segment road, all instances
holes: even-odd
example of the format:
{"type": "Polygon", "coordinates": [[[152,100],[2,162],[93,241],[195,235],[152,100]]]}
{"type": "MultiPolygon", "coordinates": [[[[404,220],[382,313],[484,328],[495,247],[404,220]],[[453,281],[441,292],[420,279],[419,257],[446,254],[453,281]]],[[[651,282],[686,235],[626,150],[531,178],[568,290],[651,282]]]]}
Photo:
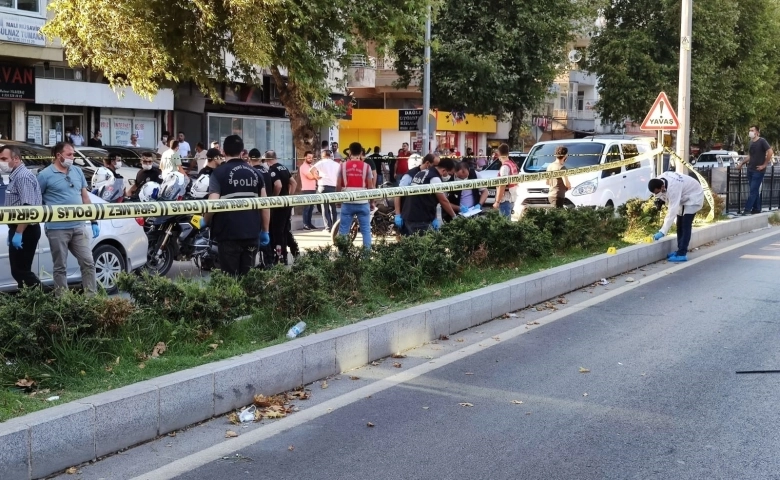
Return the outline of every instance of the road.
{"type": "Polygon", "coordinates": [[[244,428],[230,425],[223,417],[127,451],[80,469],[80,474],[60,478],[102,479],[369,479],[759,479],[780,478],[780,419],[776,408],[780,374],[736,374],[737,370],[780,370],[777,269],[780,258],[780,232],[777,228],[744,235],[692,253],[690,263],[677,267],[663,262],[617,277],[607,286],[594,285],[570,294],[556,311],[529,309],[518,312],[518,318],[500,319],[404,353],[401,368],[393,368],[391,359],[328,379],[329,388],[311,384],[312,399],[299,402],[301,410],[280,421],[267,421],[244,428]],[[227,428],[238,431],[238,438],[224,439],[227,428]]]}

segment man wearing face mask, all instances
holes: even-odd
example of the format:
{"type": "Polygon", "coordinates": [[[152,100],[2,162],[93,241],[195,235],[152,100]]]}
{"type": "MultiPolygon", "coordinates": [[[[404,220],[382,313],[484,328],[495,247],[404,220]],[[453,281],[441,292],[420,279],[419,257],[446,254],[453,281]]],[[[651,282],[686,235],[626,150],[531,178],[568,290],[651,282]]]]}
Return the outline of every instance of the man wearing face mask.
{"type": "Polygon", "coordinates": [[[740,162],[736,165],[737,169],[741,169],[744,164],[748,163],[747,174],[747,178],[749,185],[749,195],[744,209],[741,215],[747,215],[760,213],[762,209],[760,194],[762,184],[766,169],[774,154],[773,150],[767,141],[760,136],[760,131],[759,126],[755,125],[750,127],[749,136],[751,140],[749,148],[749,153],[748,160],[740,162]]]}
{"type": "MultiPolygon", "coordinates": [[[[405,199],[401,216],[396,215],[395,222],[404,235],[413,235],[431,229],[438,230],[441,224],[436,216],[436,205],[441,205],[442,212],[452,217],[456,215],[445,193],[439,192],[434,194],[412,195],[405,199]]],[[[455,170],[455,162],[448,158],[442,158],[437,165],[416,174],[411,185],[441,184],[443,182],[449,181],[455,170]]]]}
{"type": "Polygon", "coordinates": [[[704,199],[703,188],[697,180],[689,176],[670,171],[662,174],[658,177],[649,181],[648,187],[655,197],[667,204],[668,211],[662,227],[652,238],[657,241],[667,234],[676,218],[678,247],[676,252],[670,253],[666,258],[671,262],[686,262],[688,247],[691,237],[693,221],[696,213],[702,208],[704,199]]]}
{"type": "MultiPolygon", "coordinates": [[[[90,246],[90,239],[87,235],[83,221],[77,220],[69,222],[52,222],[45,225],[45,232],[49,241],[53,263],[53,275],[56,295],[61,295],[67,288],[67,267],[68,251],[77,258],[80,268],[83,287],[87,295],[94,295],[97,289],[95,267],[90,246]]],[[[91,204],[87,182],[81,169],[72,167],[75,152],[73,146],[60,141],[52,149],[54,161],[51,165],[40,171],[38,177],[43,203],[47,205],[68,205],[91,204]]],[[[97,221],[93,221],[91,225],[92,238],[98,238],[100,230],[97,221]]]]}
{"type": "MultiPolygon", "coordinates": [[[[32,266],[41,234],[40,224],[9,224],[7,244],[9,248],[8,254],[11,273],[20,290],[25,286],[31,287],[39,285],[40,281],[32,270],[32,266]]],[[[22,162],[19,148],[11,146],[6,146],[0,149],[0,173],[10,174],[5,196],[5,206],[16,207],[27,205],[42,205],[42,200],[39,184],[33,173],[29,171],[22,162]]]]}
{"type": "Polygon", "coordinates": [[[151,152],[143,152],[141,158],[141,163],[142,169],[137,173],[135,182],[126,192],[128,196],[132,197],[148,182],[155,182],[160,184],[163,182],[161,170],[154,165],[154,154],[151,152]]]}

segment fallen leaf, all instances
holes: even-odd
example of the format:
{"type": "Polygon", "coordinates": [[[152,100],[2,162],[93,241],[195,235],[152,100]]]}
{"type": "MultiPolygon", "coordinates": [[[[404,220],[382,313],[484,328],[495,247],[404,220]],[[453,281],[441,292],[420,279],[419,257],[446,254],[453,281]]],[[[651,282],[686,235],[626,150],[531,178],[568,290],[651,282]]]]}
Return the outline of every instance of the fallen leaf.
{"type": "Polygon", "coordinates": [[[234,412],[231,413],[227,415],[227,417],[231,424],[237,425],[241,423],[239,418],[237,414],[234,412]]]}
{"type": "Polygon", "coordinates": [[[636,280],[632,277],[629,277],[624,280],[627,282],[633,282],[636,280]]]}
{"type": "Polygon", "coordinates": [[[23,378],[25,379],[20,379],[14,384],[17,386],[26,389],[31,389],[35,386],[36,382],[28,377],[23,378]]]}
{"type": "Polygon", "coordinates": [[[391,358],[398,359],[406,358],[408,356],[398,353],[391,355],[391,358]]]}
{"type": "Polygon", "coordinates": [[[562,297],[560,298],[558,298],[557,301],[560,304],[567,304],[568,302],[568,300],[566,298],[562,297]]]}
{"type": "Polygon", "coordinates": [[[87,373],[83,370],[81,370],[79,374],[82,376],[85,376],[86,374],[87,373]]]}
{"type": "Polygon", "coordinates": [[[466,407],[471,407],[475,406],[471,403],[465,402],[463,402],[458,404],[461,406],[466,407]]]}
{"type": "Polygon", "coordinates": [[[310,398],[311,394],[311,393],[305,390],[295,390],[297,391],[288,392],[287,395],[288,399],[295,399],[306,400],[310,398]]]}
{"type": "Polygon", "coordinates": [[[350,380],[359,380],[360,378],[361,377],[354,376],[350,376],[350,380]]]}
{"type": "Polygon", "coordinates": [[[161,355],[167,350],[167,345],[163,342],[158,342],[153,349],[152,353],[151,354],[151,358],[157,358],[161,355]]]}
{"type": "Polygon", "coordinates": [[[143,362],[139,364],[138,367],[140,369],[144,369],[145,367],[145,362],[144,364],[143,362]]]}
{"type": "Polygon", "coordinates": [[[66,469],[65,473],[68,474],[72,475],[78,473],[77,467],[71,467],[67,469],[66,469]]]}
{"type": "Polygon", "coordinates": [[[442,334],[439,336],[439,340],[449,340],[449,337],[446,335],[442,334]]]}
{"type": "Polygon", "coordinates": [[[174,431],[175,432],[171,432],[166,436],[172,437],[176,437],[177,433],[174,431]]]}
{"type": "Polygon", "coordinates": [[[321,388],[323,389],[327,389],[329,385],[328,385],[327,381],[323,381],[321,384],[321,388]]]}
{"type": "Polygon", "coordinates": [[[282,418],[286,417],[286,413],[281,411],[273,410],[269,410],[264,414],[266,418],[272,418],[270,419],[278,418],[282,418]]]}
{"type": "Polygon", "coordinates": [[[235,432],[231,430],[227,430],[225,434],[225,438],[234,438],[238,436],[239,435],[235,432]]]}
{"type": "Polygon", "coordinates": [[[463,338],[460,338],[456,339],[456,342],[460,342],[460,343],[464,342],[464,339],[463,338]]]}
{"type": "Polygon", "coordinates": [[[110,372],[114,369],[113,368],[112,366],[106,366],[105,369],[105,371],[110,372]]]}
{"type": "Polygon", "coordinates": [[[367,422],[367,427],[374,427],[375,425],[373,423],[369,422],[367,422]]]}
{"type": "Polygon", "coordinates": [[[209,344],[209,347],[214,350],[216,350],[219,346],[219,344],[215,343],[211,344],[209,344]]]}
{"type": "Polygon", "coordinates": [[[294,451],[294,448],[296,448],[292,445],[291,444],[288,448],[289,451],[294,451]]]}
{"type": "Polygon", "coordinates": [[[517,318],[518,316],[518,315],[514,313],[510,313],[509,316],[511,318],[517,318]]]}
{"type": "Polygon", "coordinates": [[[402,366],[402,364],[398,362],[393,362],[393,367],[397,368],[401,368],[402,366]]]}
{"type": "Polygon", "coordinates": [[[525,403],[522,401],[516,400],[512,400],[511,404],[515,404],[519,405],[525,403]]]}
{"type": "Polygon", "coordinates": [[[590,373],[590,369],[582,367],[579,367],[579,373],[590,373]]]}

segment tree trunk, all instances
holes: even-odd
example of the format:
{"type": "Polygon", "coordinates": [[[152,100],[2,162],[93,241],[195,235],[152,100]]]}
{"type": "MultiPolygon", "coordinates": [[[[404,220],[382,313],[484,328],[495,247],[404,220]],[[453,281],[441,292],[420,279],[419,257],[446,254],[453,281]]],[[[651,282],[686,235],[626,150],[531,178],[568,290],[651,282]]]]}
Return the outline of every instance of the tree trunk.
{"type": "Polygon", "coordinates": [[[284,77],[281,74],[277,66],[272,66],[271,72],[282,103],[284,105],[290,121],[294,144],[296,161],[294,165],[296,169],[302,163],[304,152],[308,150],[314,151],[314,144],[317,134],[311,123],[310,119],[307,114],[307,108],[306,99],[300,92],[292,76],[284,77]]]}
{"type": "Polygon", "coordinates": [[[522,150],[522,125],[524,112],[522,107],[517,107],[512,114],[511,125],[508,141],[510,150],[522,150]]]}

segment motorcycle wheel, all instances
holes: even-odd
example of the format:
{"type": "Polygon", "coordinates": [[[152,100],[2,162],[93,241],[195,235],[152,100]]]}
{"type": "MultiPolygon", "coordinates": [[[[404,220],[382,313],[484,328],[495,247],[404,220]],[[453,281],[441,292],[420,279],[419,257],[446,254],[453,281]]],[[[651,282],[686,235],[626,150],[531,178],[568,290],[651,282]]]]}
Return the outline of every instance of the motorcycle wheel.
{"type": "Polygon", "coordinates": [[[157,241],[151,241],[147,253],[147,261],[144,267],[145,271],[155,275],[165,276],[169,272],[173,264],[175,252],[174,247],[171,241],[169,241],[159,258],[155,258],[155,254],[157,249],[157,241]]]}

